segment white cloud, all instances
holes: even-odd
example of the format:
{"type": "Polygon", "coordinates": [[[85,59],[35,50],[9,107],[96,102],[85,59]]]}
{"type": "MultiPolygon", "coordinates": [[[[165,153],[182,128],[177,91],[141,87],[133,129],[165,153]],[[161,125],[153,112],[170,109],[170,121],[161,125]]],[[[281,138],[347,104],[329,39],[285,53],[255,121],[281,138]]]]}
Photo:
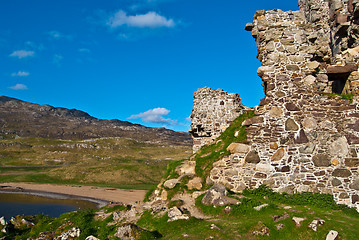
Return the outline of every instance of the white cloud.
{"type": "Polygon", "coordinates": [[[122,26],[134,27],[141,28],[155,28],[166,27],[171,28],[175,26],[176,25],[173,19],[167,19],[166,17],[162,16],[155,12],[149,12],[145,14],[139,15],[139,14],[132,16],[128,16],[127,13],[122,10],[120,10],[113,16],[107,21],[107,25],[108,25],[112,28],[116,28],[122,26]]]}
{"type": "Polygon", "coordinates": [[[17,84],[14,86],[9,87],[10,89],[17,90],[27,90],[28,89],[26,85],[22,84],[17,84]]]}
{"type": "Polygon", "coordinates": [[[34,56],[35,52],[33,51],[21,50],[17,50],[15,51],[8,56],[15,57],[16,57],[20,59],[28,57],[30,57],[34,56]]]}
{"type": "Polygon", "coordinates": [[[61,33],[57,31],[51,31],[46,33],[48,34],[48,35],[54,39],[58,40],[59,39],[63,39],[61,38],[65,39],[70,40],[72,39],[72,36],[70,35],[66,35],[61,33]]]}
{"type": "Polygon", "coordinates": [[[130,116],[128,119],[140,119],[145,122],[156,123],[161,123],[172,124],[176,122],[176,121],[169,119],[164,118],[163,116],[165,116],[169,114],[170,110],[169,110],[165,108],[154,108],[142,113],[130,116]]]}
{"type": "Polygon", "coordinates": [[[18,73],[12,73],[11,76],[14,77],[24,77],[29,76],[29,72],[21,71],[16,72],[18,73]]]}

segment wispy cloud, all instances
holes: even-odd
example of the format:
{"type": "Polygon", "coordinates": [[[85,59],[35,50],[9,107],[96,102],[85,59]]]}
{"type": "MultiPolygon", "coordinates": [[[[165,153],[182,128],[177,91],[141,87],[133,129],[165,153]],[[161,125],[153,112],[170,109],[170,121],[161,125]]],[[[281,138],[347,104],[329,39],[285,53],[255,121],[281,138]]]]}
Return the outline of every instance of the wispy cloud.
{"type": "Polygon", "coordinates": [[[78,48],[78,52],[83,53],[91,53],[91,50],[86,48],[80,48],[79,50],[78,48]]]}
{"type": "Polygon", "coordinates": [[[117,28],[123,26],[141,28],[159,28],[164,27],[171,28],[175,27],[176,23],[173,19],[169,19],[165,17],[160,15],[157,13],[152,11],[145,14],[139,14],[131,16],[128,16],[126,12],[122,10],[117,11],[114,15],[110,17],[106,24],[110,26],[110,28],[117,28]]]}
{"type": "Polygon", "coordinates": [[[29,72],[21,71],[17,71],[19,72],[12,73],[11,76],[14,77],[24,77],[29,76],[29,72]]]}
{"type": "Polygon", "coordinates": [[[145,122],[154,123],[162,123],[166,124],[173,125],[177,123],[177,121],[171,119],[165,118],[163,117],[166,116],[170,113],[170,110],[169,110],[165,108],[153,108],[155,109],[151,109],[145,112],[130,116],[128,119],[140,119],[145,122]]]}
{"type": "Polygon", "coordinates": [[[35,53],[34,51],[21,50],[17,50],[15,51],[8,56],[13,57],[20,59],[26,58],[28,57],[32,57],[36,54],[35,53]]]}
{"type": "Polygon", "coordinates": [[[28,90],[27,86],[23,84],[17,84],[14,86],[9,87],[10,89],[15,90],[28,90]]]}
{"type": "Polygon", "coordinates": [[[60,65],[64,57],[63,56],[59,54],[55,54],[53,58],[53,63],[58,64],[56,65],[60,65]]]}
{"type": "Polygon", "coordinates": [[[72,40],[73,38],[73,36],[71,35],[67,35],[54,30],[54,31],[47,32],[48,35],[52,38],[57,40],[62,39],[72,40]]]}
{"type": "Polygon", "coordinates": [[[43,44],[38,44],[31,41],[29,41],[25,42],[25,44],[26,46],[32,48],[30,49],[34,49],[40,51],[46,50],[45,49],[45,48],[43,44]]]}

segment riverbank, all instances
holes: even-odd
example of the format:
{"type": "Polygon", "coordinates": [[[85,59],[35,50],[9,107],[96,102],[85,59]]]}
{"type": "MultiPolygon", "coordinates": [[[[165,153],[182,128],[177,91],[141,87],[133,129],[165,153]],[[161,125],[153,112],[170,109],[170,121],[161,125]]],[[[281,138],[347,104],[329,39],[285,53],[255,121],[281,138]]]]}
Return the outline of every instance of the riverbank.
{"type": "Polygon", "coordinates": [[[28,194],[47,197],[51,198],[70,199],[70,198],[95,202],[100,206],[106,205],[109,202],[120,202],[126,204],[130,204],[135,202],[139,202],[143,200],[146,193],[146,190],[129,190],[110,188],[90,186],[68,185],[42,184],[32,183],[0,183],[0,192],[7,193],[17,193],[28,194]]]}

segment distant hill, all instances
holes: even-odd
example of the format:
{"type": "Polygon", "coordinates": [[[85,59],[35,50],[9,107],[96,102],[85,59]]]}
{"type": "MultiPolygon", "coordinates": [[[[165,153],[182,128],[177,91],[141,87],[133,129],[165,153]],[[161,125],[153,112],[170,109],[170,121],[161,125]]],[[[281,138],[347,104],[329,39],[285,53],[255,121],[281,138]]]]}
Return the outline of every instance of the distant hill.
{"type": "Polygon", "coordinates": [[[74,109],[69,109],[47,105],[34,104],[17,99],[0,95],[0,134],[14,134],[24,137],[38,137],[56,139],[63,139],[80,140],[92,138],[113,137],[121,137],[130,138],[139,141],[147,141],[155,143],[162,143],[188,145],[192,145],[192,139],[188,133],[178,132],[163,128],[154,128],[146,127],[141,125],[115,119],[109,120],[98,119],[89,115],[88,113],[74,109]]]}

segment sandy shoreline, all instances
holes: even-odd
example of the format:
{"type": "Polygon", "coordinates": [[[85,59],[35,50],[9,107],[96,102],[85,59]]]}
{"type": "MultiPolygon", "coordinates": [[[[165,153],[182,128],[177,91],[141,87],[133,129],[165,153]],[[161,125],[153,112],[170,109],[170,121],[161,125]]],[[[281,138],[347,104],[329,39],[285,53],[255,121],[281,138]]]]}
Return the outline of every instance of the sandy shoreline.
{"type": "Polygon", "coordinates": [[[127,204],[133,203],[137,201],[142,201],[146,193],[146,190],[130,190],[109,188],[89,186],[67,185],[44,184],[30,183],[0,183],[0,192],[22,193],[48,197],[53,198],[61,198],[61,195],[71,198],[83,198],[82,200],[97,202],[99,205],[103,205],[107,202],[119,202],[127,204]]]}

